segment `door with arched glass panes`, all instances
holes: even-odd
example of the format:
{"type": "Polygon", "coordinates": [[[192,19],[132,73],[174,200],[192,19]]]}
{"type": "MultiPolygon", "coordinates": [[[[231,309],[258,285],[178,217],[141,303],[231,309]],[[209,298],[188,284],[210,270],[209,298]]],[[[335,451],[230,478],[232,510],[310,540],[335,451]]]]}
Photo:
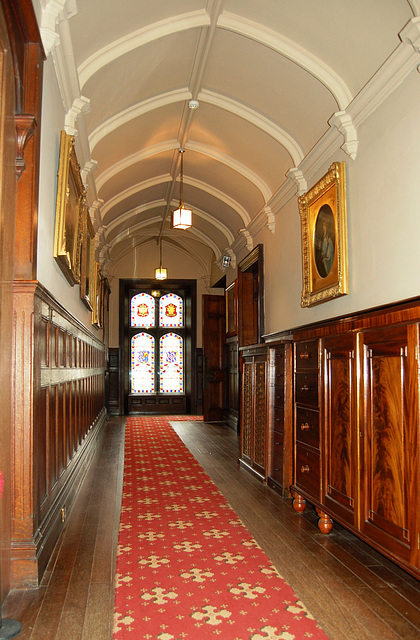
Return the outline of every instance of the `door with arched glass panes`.
{"type": "Polygon", "coordinates": [[[146,289],[132,290],[129,297],[128,365],[128,413],[187,413],[187,378],[185,366],[188,328],[186,321],[186,301],[182,291],[169,291],[165,290],[151,291],[146,289]]]}

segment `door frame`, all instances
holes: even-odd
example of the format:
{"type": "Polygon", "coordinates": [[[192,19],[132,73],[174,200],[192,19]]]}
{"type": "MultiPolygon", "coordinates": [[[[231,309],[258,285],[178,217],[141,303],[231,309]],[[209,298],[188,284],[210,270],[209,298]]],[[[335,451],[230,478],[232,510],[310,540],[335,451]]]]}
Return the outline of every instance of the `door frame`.
{"type": "Polygon", "coordinates": [[[168,289],[174,292],[181,289],[186,290],[186,312],[185,317],[187,332],[185,338],[185,349],[184,356],[185,378],[186,406],[187,414],[195,414],[197,405],[196,382],[196,344],[197,322],[197,285],[196,280],[182,279],[168,279],[161,282],[151,279],[127,278],[129,279],[120,279],[119,298],[119,352],[120,358],[119,381],[120,414],[128,415],[129,378],[128,373],[129,361],[129,333],[128,329],[129,305],[129,291],[134,288],[140,288],[146,292],[155,289],[168,289]]]}

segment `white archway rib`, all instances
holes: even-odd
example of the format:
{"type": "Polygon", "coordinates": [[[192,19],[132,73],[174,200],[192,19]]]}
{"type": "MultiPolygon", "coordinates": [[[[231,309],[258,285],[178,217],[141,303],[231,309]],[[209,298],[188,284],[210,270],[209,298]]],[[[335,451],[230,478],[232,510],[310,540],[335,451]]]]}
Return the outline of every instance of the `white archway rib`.
{"type": "Polygon", "coordinates": [[[119,57],[154,40],[179,32],[197,28],[201,28],[210,26],[210,18],[208,14],[205,10],[198,10],[189,12],[160,21],[142,28],[109,44],[93,54],[82,63],[78,68],[79,79],[81,89],[92,76],[103,67],[119,57]]]}
{"type": "Polygon", "coordinates": [[[189,141],[185,146],[186,149],[200,153],[218,162],[223,164],[237,173],[253,184],[260,192],[265,202],[269,201],[273,195],[272,191],[267,184],[261,177],[241,163],[233,158],[214,149],[206,145],[193,141],[189,141]]]}
{"type": "Polygon", "coordinates": [[[89,142],[91,153],[95,147],[104,137],[125,124],[149,112],[174,103],[183,102],[190,99],[192,95],[188,89],[184,88],[172,91],[148,99],[139,104],[135,105],[120,112],[97,127],[93,131],[89,136],[89,142]]]}
{"type": "Polygon", "coordinates": [[[234,32],[258,42],[281,54],[300,66],[320,81],[332,94],[336,100],[340,111],[344,110],[352,100],[353,96],[348,86],[338,74],[321,60],[299,45],[280,34],[264,26],[232,13],[224,11],[219,18],[217,26],[234,32]]]}
{"type": "Polygon", "coordinates": [[[202,101],[210,104],[233,114],[250,123],[257,128],[265,132],[285,148],[293,160],[294,166],[298,166],[302,160],[304,156],[302,149],[294,138],[271,120],[240,103],[232,99],[208,90],[203,90],[197,98],[202,101]]]}
{"type": "MultiPolygon", "coordinates": [[[[150,210],[160,207],[166,207],[166,201],[162,200],[150,202],[128,211],[121,215],[106,226],[105,239],[106,243],[111,232],[122,224],[127,223],[129,224],[131,219],[136,219],[136,217],[150,210]]],[[[220,231],[226,239],[228,246],[234,242],[235,237],[231,230],[223,223],[209,214],[185,202],[185,206],[190,206],[194,209],[194,214],[206,221],[220,231]]],[[[130,231],[135,228],[140,228],[148,226],[156,222],[161,223],[162,217],[154,217],[137,223],[133,226],[129,227],[130,231]]],[[[127,228],[119,234],[122,238],[127,236],[127,228]]],[[[178,201],[171,203],[171,205],[174,209],[178,206],[178,201]]],[[[115,238],[111,241],[111,245],[114,242],[115,238]]]]}

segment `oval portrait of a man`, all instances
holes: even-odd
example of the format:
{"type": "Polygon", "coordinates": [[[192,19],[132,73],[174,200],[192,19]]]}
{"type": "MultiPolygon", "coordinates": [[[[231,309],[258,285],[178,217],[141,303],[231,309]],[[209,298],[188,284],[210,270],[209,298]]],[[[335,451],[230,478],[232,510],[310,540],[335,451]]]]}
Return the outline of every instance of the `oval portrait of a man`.
{"type": "Polygon", "coordinates": [[[335,252],[335,233],[334,216],[331,208],[328,204],[324,204],[320,209],[317,216],[314,233],[314,254],[317,271],[321,278],[327,277],[331,270],[333,264],[335,252]]]}

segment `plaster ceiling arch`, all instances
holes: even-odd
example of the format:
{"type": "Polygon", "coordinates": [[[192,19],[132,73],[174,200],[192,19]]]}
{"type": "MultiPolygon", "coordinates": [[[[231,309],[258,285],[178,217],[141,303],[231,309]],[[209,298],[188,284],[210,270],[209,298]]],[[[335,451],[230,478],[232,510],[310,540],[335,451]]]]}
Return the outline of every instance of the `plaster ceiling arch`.
{"type": "Polygon", "coordinates": [[[98,254],[114,259],[122,252],[129,252],[139,242],[170,234],[169,219],[179,192],[180,149],[187,151],[184,173],[185,199],[195,211],[194,228],[176,238],[180,251],[196,255],[196,265],[205,276],[226,248],[236,253],[253,246],[254,236],[265,225],[275,232],[274,217],[295,192],[304,192],[327,158],[338,152],[347,154],[349,163],[357,158],[359,125],[399,83],[398,73],[408,73],[418,65],[409,48],[418,34],[419,0],[354,0],[350,3],[324,0],[320,4],[297,0],[291,3],[274,0],[167,0],[124,0],[123,5],[112,0],[35,0],[43,17],[41,29],[65,110],[64,129],[76,136],[76,146],[94,222],[98,254]],[[198,100],[198,110],[189,108],[191,99],[198,100]]]}

